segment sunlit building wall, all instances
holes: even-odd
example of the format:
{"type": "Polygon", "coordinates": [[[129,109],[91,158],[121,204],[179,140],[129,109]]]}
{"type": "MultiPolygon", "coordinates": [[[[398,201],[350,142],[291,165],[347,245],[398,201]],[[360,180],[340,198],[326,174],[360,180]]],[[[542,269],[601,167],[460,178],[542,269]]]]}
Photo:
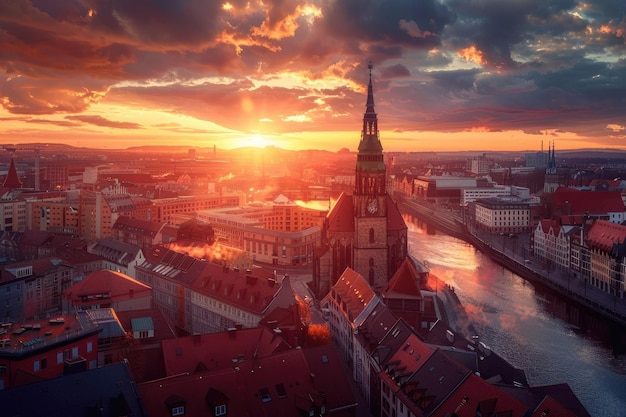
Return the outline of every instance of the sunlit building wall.
{"type": "Polygon", "coordinates": [[[8,200],[10,201],[0,201],[0,232],[7,231],[25,231],[27,226],[26,211],[26,201],[8,200]]]}
{"type": "Polygon", "coordinates": [[[204,196],[190,196],[152,200],[151,214],[149,220],[159,222],[165,222],[171,225],[176,224],[177,219],[181,219],[176,215],[187,213],[196,213],[200,211],[222,207],[236,207],[240,205],[244,196],[237,194],[221,195],[223,194],[216,194],[204,196]]]}
{"type": "Polygon", "coordinates": [[[492,198],[479,200],[476,204],[476,227],[492,232],[515,233],[529,231],[530,223],[530,210],[528,204],[521,202],[514,202],[492,198]]]}

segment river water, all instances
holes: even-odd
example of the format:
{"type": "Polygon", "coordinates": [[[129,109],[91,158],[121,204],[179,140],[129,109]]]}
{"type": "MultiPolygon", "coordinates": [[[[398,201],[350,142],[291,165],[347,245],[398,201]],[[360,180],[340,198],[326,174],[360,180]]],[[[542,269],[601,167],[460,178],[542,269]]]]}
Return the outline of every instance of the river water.
{"type": "Polygon", "coordinates": [[[483,341],[514,366],[524,370],[530,384],[534,386],[567,383],[593,417],[626,417],[626,355],[616,355],[606,342],[592,338],[575,326],[569,324],[553,314],[555,301],[540,290],[536,291],[533,285],[495,263],[467,243],[433,230],[411,216],[406,216],[405,221],[409,228],[408,236],[409,252],[416,260],[425,261],[433,274],[454,288],[461,302],[465,307],[469,320],[483,341]]]}

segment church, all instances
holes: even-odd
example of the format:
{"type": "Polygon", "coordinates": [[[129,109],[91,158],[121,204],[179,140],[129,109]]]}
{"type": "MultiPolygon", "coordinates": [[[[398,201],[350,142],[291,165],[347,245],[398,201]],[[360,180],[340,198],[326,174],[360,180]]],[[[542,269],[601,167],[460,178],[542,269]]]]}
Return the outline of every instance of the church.
{"type": "Polygon", "coordinates": [[[364,277],[373,289],[383,289],[407,256],[407,227],[396,204],[386,190],[387,177],[382,145],[380,139],[377,115],[375,111],[372,81],[372,67],[370,63],[366,106],[362,126],[355,171],[355,186],[352,195],[343,193],[329,212],[324,222],[322,233],[322,248],[319,255],[315,259],[313,269],[313,289],[320,298],[327,294],[346,268],[350,267],[364,277]]]}

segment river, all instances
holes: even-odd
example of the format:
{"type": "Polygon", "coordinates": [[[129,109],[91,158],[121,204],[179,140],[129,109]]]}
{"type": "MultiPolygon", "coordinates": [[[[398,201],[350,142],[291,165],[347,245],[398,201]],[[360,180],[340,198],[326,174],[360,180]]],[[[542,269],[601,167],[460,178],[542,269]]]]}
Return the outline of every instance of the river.
{"type": "Polygon", "coordinates": [[[409,252],[415,259],[426,262],[432,273],[454,288],[461,302],[465,307],[470,322],[484,342],[513,365],[524,370],[530,384],[534,386],[567,383],[593,417],[615,417],[626,416],[626,355],[618,355],[605,343],[557,317],[553,312],[560,307],[556,304],[564,302],[536,289],[520,277],[503,268],[465,242],[431,229],[411,216],[405,216],[405,221],[409,228],[408,235],[409,252]]]}

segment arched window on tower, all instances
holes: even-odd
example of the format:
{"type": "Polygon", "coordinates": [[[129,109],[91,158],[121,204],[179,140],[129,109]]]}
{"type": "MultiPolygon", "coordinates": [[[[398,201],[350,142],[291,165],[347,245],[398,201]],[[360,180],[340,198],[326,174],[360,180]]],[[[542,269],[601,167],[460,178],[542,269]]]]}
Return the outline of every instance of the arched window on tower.
{"type": "Polygon", "coordinates": [[[375,241],[375,236],[374,229],[372,228],[370,228],[369,233],[369,243],[374,243],[375,241]]]}
{"type": "Polygon", "coordinates": [[[369,284],[373,286],[374,284],[374,269],[372,268],[370,268],[369,273],[369,284]]]}

